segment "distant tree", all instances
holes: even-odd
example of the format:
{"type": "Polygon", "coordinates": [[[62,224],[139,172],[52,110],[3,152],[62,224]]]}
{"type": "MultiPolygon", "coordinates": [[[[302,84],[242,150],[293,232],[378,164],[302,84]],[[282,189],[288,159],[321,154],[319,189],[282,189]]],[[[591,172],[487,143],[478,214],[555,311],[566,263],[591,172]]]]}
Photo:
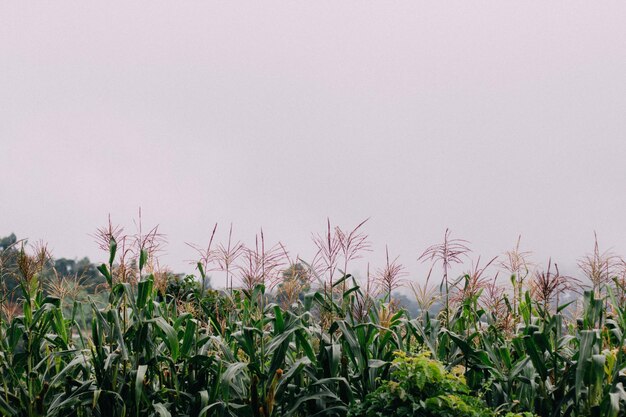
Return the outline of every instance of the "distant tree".
{"type": "Polygon", "coordinates": [[[17,242],[17,236],[12,232],[10,235],[2,238],[0,238],[0,299],[7,297],[12,295],[13,291],[18,285],[14,272],[16,268],[17,262],[18,251],[15,245],[17,242]]]}
{"type": "Polygon", "coordinates": [[[197,281],[193,275],[172,274],[167,276],[167,284],[165,294],[177,300],[185,300],[191,297],[193,298],[199,291],[201,284],[197,281]]]}
{"type": "Polygon", "coordinates": [[[295,262],[283,271],[281,278],[277,286],[277,299],[280,304],[287,307],[303,297],[304,294],[310,290],[311,276],[309,270],[301,262],[295,262]]]}
{"type": "MultiPolygon", "coordinates": [[[[46,263],[41,275],[42,282],[50,280],[57,277],[67,277],[76,278],[88,293],[93,293],[96,287],[105,282],[104,279],[98,271],[96,265],[90,262],[89,258],[84,257],[79,260],[65,258],[51,259],[46,263]]],[[[15,296],[15,290],[18,286],[18,282],[16,278],[17,262],[19,254],[21,249],[21,245],[15,245],[18,241],[16,234],[12,233],[9,235],[0,239],[0,290],[6,295],[15,296]]]]}
{"type": "Polygon", "coordinates": [[[0,239],[0,250],[4,251],[17,242],[17,238],[15,234],[13,233],[12,233],[8,236],[0,239]]]}
{"type": "Polygon", "coordinates": [[[420,312],[419,306],[415,300],[413,300],[403,293],[394,293],[394,298],[399,307],[404,308],[413,318],[417,317],[420,312]]]}
{"type": "MultiPolygon", "coordinates": [[[[51,290],[63,284],[63,281],[76,283],[76,287],[85,292],[91,294],[95,293],[99,287],[106,282],[101,273],[97,270],[97,266],[87,257],[78,259],[60,258],[46,260],[43,270],[39,271],[40,282],[45,293],[51,294],[51,290]]],[[[8,236],[0,238],[0,300],[6,297],[14,298],[20,296],[19,286],[17,278],[17,264],[22,246],[15,234],[12,233],[8,236]]],[[[172,292],[180,293],[187,291],[196,284],[185,282],[182,286],[182,291],[174,281],[172,292]]],[[[134,260],[128,265],[131,270],[136,270],[137,266],[134,260]]],[[[186,281],[184,275],[171,274],[177,276],[179,280],[186,281]]],[[[210,277],[206,278],[205,285],[210,288],[210,277]]]]}

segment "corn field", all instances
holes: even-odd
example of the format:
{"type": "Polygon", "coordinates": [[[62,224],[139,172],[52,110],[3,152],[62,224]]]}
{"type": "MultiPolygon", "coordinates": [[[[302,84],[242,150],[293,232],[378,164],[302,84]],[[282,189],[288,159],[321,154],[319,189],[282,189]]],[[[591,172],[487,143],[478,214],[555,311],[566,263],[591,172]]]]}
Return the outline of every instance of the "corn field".
{"type": "Polygon", "coordinates": [[[131,242],[111,227],[100,230],[100,239],[109,259],[98,268],[103,277],[105,302],[90,296],[80,301],[54,292],[40,281],[39,271],[46,250],[32,252],[22,245],[18,264],[19,292],[15,302],[3,297],[0,327],[0,412],[6,416],[238,416],[249,417],[300,416],[626,416],[625,293],[617,258],[598,251],[580,261],[590,280],[588,285],[560,274],[556,265],[532,273],[518,245],[500,264],[495,259],[452,279],[450,269],[468,254],[467,242],[451,238],[447,230],[443,244],[428,247],[419,258],[443,270],[439,284],[432,285],[432,271],[425,283],[408,285],[402,266],[387,255],[386,266],[362,281],[347,273],[350,262],[366,253],[369,244],[360,226],[346,233],[329,225],[325,234],[314,237],[319,256],[310,264],[289,259],[282,247],[266,248],[261,235],[252,249],[230,241],[224,246],[212,243],[200,252],[196,267],[203,282],[215,264],[227,275],[228,288],[220,292],[198,285],[172,296],[152,260],[159,241],[155,230],[131,242]],[[413,317],[395,303],[393,295],[401,287],[410,288],[422,310],[413,317]],[[500,285],[488,271],[498,265],[509,273],[510,285],[500,285]]]}

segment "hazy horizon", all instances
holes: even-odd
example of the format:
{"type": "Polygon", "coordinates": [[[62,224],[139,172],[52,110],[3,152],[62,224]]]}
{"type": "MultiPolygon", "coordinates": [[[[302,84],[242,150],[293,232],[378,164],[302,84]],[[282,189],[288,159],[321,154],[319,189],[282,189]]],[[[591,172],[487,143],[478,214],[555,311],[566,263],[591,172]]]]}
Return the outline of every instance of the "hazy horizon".
{"type": "Polygon", "coordinates": [[[219,223],[218,241],[225,240],[232,221],[235,238],[251,244],[262,227],[269,244],[282,241],[294,256],[313,257],[312,233],[323,233],[327,220],[347,229],[370,217],[366,229],[373,244],[372,267],[381,267],[385,246],[408,267],[412,278],[422,277],[427,269],[416,258],[428,245],[439,242],[448,227],[455,237],[469,240],[483,261],[513,248],[520,233],[523,249],[534,251],[534,261],[546,264],[549,257],[573,273],[577,259],[592,251],[595,230],[602,248],[626,255],[626,141],[622,138],[626,129],[626,4],[620,3],[362,2],[264,3],[177,3],[148,2],[93,4],[68,1],[42,4],[6,3],[0,4],[0,165],[5,171],[0,186],[0,238],[13,232],[19,237],[47,241],[56,257],[88,257],[95,262],[105,260],[90,235],[110,217],[131,233],[140,206],[145,228],[159,224],[169,242],[162,260],[175,271],[192,272],[194,251],[184,243],[207,244],[214,224],[219,223]]]}

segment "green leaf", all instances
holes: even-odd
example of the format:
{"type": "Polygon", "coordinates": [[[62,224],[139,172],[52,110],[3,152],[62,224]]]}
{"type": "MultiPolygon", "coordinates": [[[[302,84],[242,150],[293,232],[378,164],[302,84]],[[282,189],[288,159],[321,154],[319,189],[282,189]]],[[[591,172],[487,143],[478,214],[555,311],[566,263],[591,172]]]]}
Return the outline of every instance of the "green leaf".
{"type": "Polygon", "coordinates": [[[596,406],[600,404],[602,398],[604,375],[604,367],[606,360],[605,355],[598,354],[594,354],[592,357],[590,373],[591,373],[589,392],[588,395],[592,406],[596,406]]]}
{"type": "Polygon", "coordinates": [[[573,300],[571,301],[561,305],[557,308],[557,313],[559,313],[566,309],[568,307],[572,304],[576,302],[578,300],[573,300]]]}
{"type": "Polygon", "coordinates": [[[202,279],[205,279],[206,276],[205,273],[203,266],[201,262],[197,262],[197,267],[200,273],[202,279]]]}
{"type": "Polygon", "coordinates": [[[10,404],[5,401],[4,396],[5,395],[0,395],[0,412],[1,410],[3,416],[16,416],[20,415],[17,410],[13,408],[10,404]]]}
{"type": "Polygon", "coordinates": [[[138,416],[139,414],[139,404],[140,402],[147,369],[147,365],[140,365],[137,370],[136,374],[135,385],[135,406],[138,416]]]}
{"type": "Polygon", "coordinates": [[[141,310],[145,306],[147,301],[152,293],[153,285],[154,281],[153,280],[153,275],[150,275],[147,279],[138,283],[138,292],[136,304],[138,309],[141,310]]]}
{"type": "Polygon", "coordinates": [[[585,383],[584,376],[585,378],[585,373],[591,361],[592,354],[595,341],[595,331],[591,330],[582,330],[580,333],[580,337],[577,367],[576,368],[575,391],[577,401],[580,401],[585,383]]]}
{"type": "Polygon", "coordinates": [[[149,322],[155,323],[164,334],[164,341],[170,352],[173,361],[176,362],[178,358],[179,354],[179,347],[177,334],[173,327],[167,323],[163,317],[157,317],[157,318],[149,320],[149,322]]]}
{"type": "Polygon", "coordinates": [[[110,272],[106,264],[101,264],[101,265],[97,267],[98,271],[104,276],[110,288],[112,285],[112,277],[110,272]]]}
{"type": "Polygon", "coordinates": [[[285,324],[284,322],[284,318],[280,306],[276,305],[274,308],[275,321],[274,330],[274,334],[278,334],[284,331],[285,324]]]}
{"type": "Polygon", "coordinates": [[[114,237],[112,236],[110,237],[109,246],[109,265],[112,266],[115,258],[117,247],[117,243],[114,237]]]}
{"type": "Polygon", "coordinates": [[[53,323],[53,327],[56,333],[63,342],[62,348],[67,350],[68,346],[68,341],[69,337],[65,321],[63,315],[61,308],[55,308],[53,311],[53,316],[54,318],[53,323]]]}
{"type": "Polygon", "coordinates": [[[161,417],[171,417],[171,413],[169,412],[163,403],[155,403],[154,402],[153,407],[156,412],[161,417]]]}
{"type": "Polygon", "coordinates": [[[187,356],[192,346],[196,332],[197,324],[196,320],[192,319],[188,319],[186,323],[185,331],[182,344],[181,351],[181,356],[187,356]]]}
{"type": "Polygon", "coordinates": [[[148,258],[148,252],[143,247],[140,251],[139,264],[139,270],[142,271],[148,258]]]}
{"type": "Polygon", "coordinates": [[[543,356],[537,348],[536,344],[532,337],[532,336],[527,335],[523,337],[523,340],[526,351],[530,358],[535,368],[539,374],[542,380],[546,380],[548,372],[543,356]]]}
{"type": "Polygon", "coordinates": [[[334,283],[333,283],[332,287],[334,288],[340,285],[351,277],[351,275],[349,274],[344,274],[339,280],[334,283]]]}
{"type": "Polygon", "coordinates": [[[121,351],[122,359],[127,360],[128,358],[128,350],[124,339],[124,335],[121,326],[120,318],[118,310],[109,310],[107,315],[108,315],[109,320],[113,322],[114,326],[114,332],[117,337],[118,342],[118,346],[121,351]]]}
{"type": "Polygon", "coordinates": [[[609,412],[607,416],[608,417],[617,417],[619,413],[620,409],[620,397],[618,393],[611,392],[613,393],[609,393],[609,412]]]}

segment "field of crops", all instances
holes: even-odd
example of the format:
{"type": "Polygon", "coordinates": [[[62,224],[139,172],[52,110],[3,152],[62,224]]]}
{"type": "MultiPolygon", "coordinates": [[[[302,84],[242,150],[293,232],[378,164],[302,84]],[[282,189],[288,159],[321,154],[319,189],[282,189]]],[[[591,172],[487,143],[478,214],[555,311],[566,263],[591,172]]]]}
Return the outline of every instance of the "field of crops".
{"type": "Polygon", "coordinates": [[[15,293],[3,295],[0,328],[0,413],[7,416],[437,416],[626,416],[626,393],[624,389],[626,312],[621,259],[596,249],[579,262],[588,282],[560,275],[555,265],[531,268],[519,247],[458,277],[448,276],[451,266],[467,259],[467,243],[446,233],[442,243],[427,248],[419,259],[435,266],[427,280],[408,282],[401,264],[388,257],[385,267],[359,280],[347,273],[353,260],[367,254],[368,240],[359,227],[347,232],[330,227],[314,240],[319,252],[313,263],[289,259],[281,246],[266,248],[262,236],[252,248],[232,243],[199,249],[198,279],[173,279],[157,269],[154,256],[158,241],[156,230],[131,239],[112,226],[99,230],[99,242],[108,251],[99,269],[104,281],[99,296],[78,297],[72,290],[73,281],[59,277],[56,286],[42,281],[40,273],[48,258],[45,246],[35,248],[17,243],[13,248],[18,258],[13,273],[20,284],[15,293]],[[393,300],[401,285],[411,291],[422,310],[412,317],[393,300]],[[214,291],[201,284],[216,269],[225,274],[230,285],[223,291],[214,291]],[[507,272],[503,283],[492,278],[496,269],[507,272]]]}

